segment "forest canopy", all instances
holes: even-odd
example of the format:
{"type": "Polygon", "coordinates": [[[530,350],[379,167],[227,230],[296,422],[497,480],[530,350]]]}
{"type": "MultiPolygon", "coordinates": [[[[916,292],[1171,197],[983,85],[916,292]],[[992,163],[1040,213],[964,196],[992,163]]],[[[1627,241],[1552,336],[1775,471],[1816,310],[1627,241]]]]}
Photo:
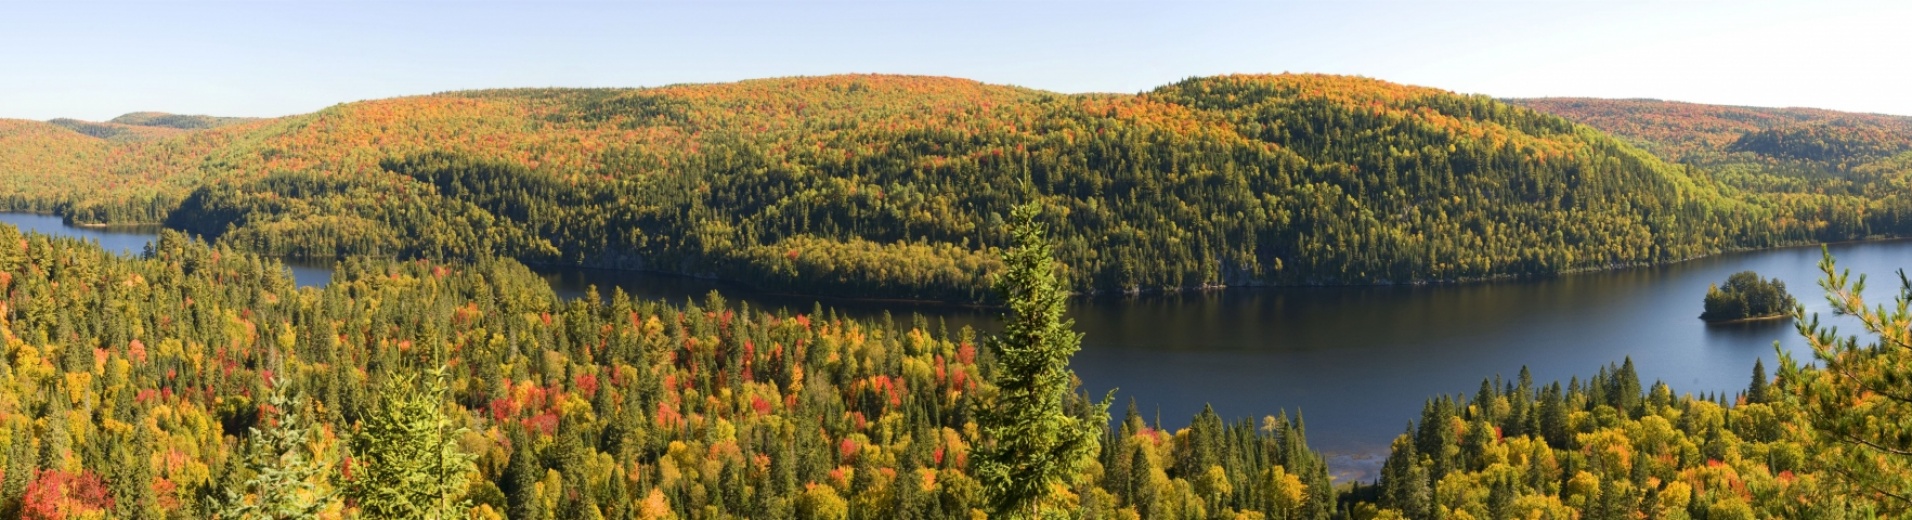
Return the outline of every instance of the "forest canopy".
{"type": "MultiPolygon", "coordinates": [[[[1901,233],[1912,220],[1912,197],[1890,188],[1911,169],[1889,157],[1848,161],[1837,179],[1753,171],[1670,163],[1650,153],[1658,148],[1495,99],[1353,77],[1285,74],[1193,78],[1134,95],[1062,94],[937,77],[863,75],[787,78],[638,89],[526,89],[454,92],[343,104],[312,114],[262,121],[237,121],[154,139],[104,141],[44,123],[10,122],[0,138],[0,208],[60,214],[81,223],[165,223],[253,253],[312,257],[366,254],[449,260],[500,254],[528,262],[638,269],[731,280],[767,290],[866,297],[987,302],[998,250],[1009,242],[999,226],[1014,204],[1040,203],[1070,291],[1112,293],[1249,285],[1413,283],[1549,274],[1683,259],[1730,250],[1901,233]]],[[[1800,154],[1890,152],[1897,127],[1884,127],[1885,141],[1854,148],[1781,138],[1789,150],[1767,161],[1795,165],[1800,154]]]]}

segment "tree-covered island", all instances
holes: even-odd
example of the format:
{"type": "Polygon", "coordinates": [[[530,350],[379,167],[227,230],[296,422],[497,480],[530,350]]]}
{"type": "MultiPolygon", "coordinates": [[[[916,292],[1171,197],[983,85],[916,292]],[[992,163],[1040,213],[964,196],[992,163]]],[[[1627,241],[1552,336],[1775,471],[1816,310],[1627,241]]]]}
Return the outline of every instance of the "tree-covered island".
{"type": "Polygon", "coordinates": [[[1704,300],[1704,311],[1699,318],[1711,323],[1772,319],[1787,317],[1797,301],[1786,291],[1784,282],[1776,278],[1765,280],[1753,271],[1743,271],[1730,276],[1724,286],[1716,285],[1710,286],[1704,300]]]}

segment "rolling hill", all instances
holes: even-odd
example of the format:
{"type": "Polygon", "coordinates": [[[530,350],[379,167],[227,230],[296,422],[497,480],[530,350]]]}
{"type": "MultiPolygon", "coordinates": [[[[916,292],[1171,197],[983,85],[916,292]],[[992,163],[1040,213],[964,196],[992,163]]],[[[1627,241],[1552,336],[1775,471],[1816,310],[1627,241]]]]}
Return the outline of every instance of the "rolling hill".
{"type": "Polygon", "coordinates": [[[186,130],[174,128],[132,125],[108,122],[95,122],[66,118],[48,120],[47,123],[97,138],[115,141],[136,141],[156,139],[184,134],[186,130]]]}
{"type": "Polygon", "coordinates": [[[1665,162],[1648,151],[1661,145],[1497,100],[1355,77],[1312,75],[1253,75],[1194,78],[1135,95],[1071,95],[937,77],[845,75],[637,89],[545,89],[454,92],[338,105],[313,114],[227,125],[144,141],[110,142],[38,123],[30,138],[1,139],[0,198],[13,210],[55,211],[81,222],[161,222],[265,254],[324,257],[357,254],[461,258],[506,255],[529,261],[650,270],[733,280],[772,290],[873,297],[974,301],[986,299],[1002,217],[1014,203],[1040,200],[1073,288],[1088,292],[1169,290],[1230,285],[1411,283],[1554,273],[1683,259],[1733,249],[1897,233],[1906,221],[1863,192],[1812,192],[1810,183],[1755,193],[1703,167],[1665,162]]]}
{"type": "Polygon", "coordinates": [[[257,121],[257,118],[223,117],[196,115],[182,115],[157,112],[135,112],[120,116],[105,122],[95,122],[67,118],[49,119],[48,123],[98,138],[116,141],[142,141],[177,136],[194,131],[257,121]]]}
{"type": "Polygon", "coordinates": [[[257,121],[257,118],[173,114],[161,112],[134,112],[119,116],[109,121],[109,123],[122,125],[187,130],[209,129],[257,121]]]}
{"type": "Polygon", "coordinates": [[[1912,179],[1912,117],[1841,112],[1803,108],[1766,108],[1708,105],[1651,100],[1608,100],[1577,98],[1514,99],[1509,102],[1561,116],[1612,133],[1649,150],[1698,169],[1719,182],[1724,194],[1793,215],[1845,213],[1846,217],[1826,219],[1826,228],[1815,230],[1819,235],[1833,237],[1901,235],[1909,202],[1908,181],[1912,179]]]}
{"type": "Polygon", "coordinates": [[[1556,98],[1506,99],[1509,103],[1564,117],[1625,138],[1657,154],[1676,160],[1734,151],[1741,138],[1748,135],[1827,126],[1854,128],[1891,135],[1878,137],[1893,141],[1901,147],[1912,142],[1912,117],[1854,113],[1808,108],[1771,108],[1713,105],[1642,99],[1556,98]]]}

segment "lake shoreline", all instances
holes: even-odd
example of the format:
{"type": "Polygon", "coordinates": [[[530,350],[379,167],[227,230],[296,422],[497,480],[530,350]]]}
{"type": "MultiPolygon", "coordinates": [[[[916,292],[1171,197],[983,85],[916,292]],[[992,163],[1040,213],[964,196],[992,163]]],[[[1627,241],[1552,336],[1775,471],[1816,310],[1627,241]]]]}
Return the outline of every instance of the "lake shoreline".
{"type": "MultiPolygon", "coordinates": [[[[1788,243],[1762,248],[1729,248],[1712,253],[1657,262],[1625,262],[1546,273],[1512,273],[1473,277],[1400,281],[1344,282],[1321,281],[1302,283],[1260,283],[1253,281],[1173,287],[1102,289],[1070,293],[1072,299],[1094,301],[1110,301],[1143,297],[1215,293],[1236,289],[1462,286],[1486,283],[1536,281],[1581,274],[1611,272],[1628,269],[1662,267],[1729,255],[1779,251],[1798,248],[1905,241],[1912,241],[1912,237],[1879,235],[1860,239],[1823,242],[1788,243]]],[[[867,297],[785,291],[761,288],[747,282],[714,276],[648,269],[559,262],[517,260],[529,267],[548,269],[582,269],[655,275],[718,283],[749,292],[783,297],[815,299],[822,302],[832,302],[978,310],[1002,309],[1003,305],[978,301],[945,300],[901,297],[867,297]]],[[[12,212],[16,214],[60,217],[66,225],[98,231],[154,231],[171,228],[153,224],[101,224],[72,222],[56,213],[12,212]]],[[[270,256],[280,260],[323,261],[324,256],[300,255],[296,256],[270,256]]]]}
{"type": "MultiPolygon", "coordinates": [[[[1658,262],[1614,263],[1607,266],[1568,270],[1551,273],[1523,273],[1461,278],[1359,283],[1318,282],[1285,284],[1247,283],[1208,284],[1196,286],[1110,289],[1070,293],[1073,300],[1101,302],[1160,296],[1219,293],[1242,289],[1398,287],[1462,286],[1504,282],[1539,281],[1574,275],[1606,273],[1630,269],[1662,267],[1736,254],[1750,254],[1813,247],[1912,241],[1912,237],[1879,236],[1855,240],[1797,243],[1761,248],[1735,248],[1709,254],[1658,262]]],[[[719,277],[648,269],[636,269],[552,262],[528,262],[520,260],[530,266],[552,269],[574,269],[654,275],[717,283],[753,293],[783,297],[815,299],[819,301],[864,304],[892,304],[931,308],[945,308],[971,310],[989,310],[1005,308],[1001,304],[967,301],[885,297],[865,297],[783,291],[760,288],[746,282],[719,277]]]]}
{"type": "Polygon", "coordinates": [[[1779,313],[1775,314],[1719,320],[1711,320],[1704,318],[1700,318],[1706,325],[1726,325],[1791,319],[1790,313],[1779,313]]]}
{"type": "MultiPolygon", "coordinates": [[[[716,277],[643,269],[624,269],[549,262],[527,262],[519,261],[541,275],[554,276],[566,271],[575,272],[592,271],[607,274],[634,274],[708,283],[727,287],[713,288],[721,294],[728,288],[758,295],[798,299],[812,299],[822,303],[873,304],[880,305],[897,305],[914,307],[971,310],[989,310],[1004,309],[1003,305],[927,299],[851,297],[770,290],[752,286],[747,283],[716,277]]],[[[600,297],[607,297],[601,290],[600,297]]]]}

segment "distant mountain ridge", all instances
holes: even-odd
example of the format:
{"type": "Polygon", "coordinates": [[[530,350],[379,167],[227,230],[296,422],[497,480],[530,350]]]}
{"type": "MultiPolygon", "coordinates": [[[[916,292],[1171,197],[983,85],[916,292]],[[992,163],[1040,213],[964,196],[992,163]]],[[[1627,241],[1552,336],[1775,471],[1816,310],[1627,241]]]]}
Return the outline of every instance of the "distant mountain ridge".
{"type": "Polygon", "coordinates": [[[172,128],[186,130],[195,130],[216,128],[231,125],[256,121],[260,118],[234,117],[224,117],[200,115],[186,115],[157,112],[133,112],[116,117],[107,122],[125,125],[172,128]]]}
{"type": "Polygon", "coordinates": [[[119,116],[106,122],[96,122],[67,118],[57,118],[46,122],[90,136],[115,141],[135,141],[157,139],[175,136],[188,132],[250,122],[260,120],[256,118],[206,116],[202,115],[181,115],[156,112],[135,112],[119,116]]]}
{"type": "Polygon", "coordinates": [[[1912,204],[1912,190],[1904,189],[1912,168],[1912,117],[1838,112],[1818,109],[1734,107],[1658,101],[1555,98],[1510,101],[1571,119],[1619,136],[1698,171],[1717,182],[1726,195],[1794,215],[1818,212],[1865,216],[1829,219],[1817,233],[1827,238],[1905,235],[1905,229],[1889,222],[1899,222],[1912,204]]]}
{"type": "MultiPolygon", "coordinates": [[[[1734,249],[1898,233],[1912,220],[1903,200],[1857,192],[1824,193],[1812,182],[1755,193],[1708,170],[1664,161],[1647,150],[1717,138],[1622,139],[1547,113],[1486,98],[1356,77],[1288,74],[1193,78],[1136,95],[1070,95],[940,77],[867,75],[785,78],[637,89],[521,89],[457,92],[341,104],[313,114],[239,122],[152,139],[106,141],[36,132],[33,141],[0,135],[0,150],[41,150],[0,165],[0,203],[15,210],[56,212],[83,222],[162,222],[253,251],[300,256],[359,254],[464,258],[501,254],[531,261],[652,270],[726,279],[776,290],[874,297],[974,301],[987,298],[1001,216],[1021,201],[1041,201],[1073,289],[1090,292],[1150,291],[1241,285],[1409,283],[1557,273],[1682,259],[1734,249]]],[[[170,120],[141,115],[122,119],[140,124],[170,120]]]]}
{"type": "Polygon", "coordinates": [[[1646,99],[1546,98],[1505,99],[1509,103],[1564,117],[1636,141],[1650,150],[1676,160],[1700,153],[1714,153],[1730,151],[1734,143],[1748,133],[1778,131],[1788,128],[1830,125],[1836,123],[1842,126],[1873,129],[1894,135],[1895,142],[1912,141],[1912,117],[1835,111],[1811,108],[1773,108],[1714,105],[1646,99]]]}

